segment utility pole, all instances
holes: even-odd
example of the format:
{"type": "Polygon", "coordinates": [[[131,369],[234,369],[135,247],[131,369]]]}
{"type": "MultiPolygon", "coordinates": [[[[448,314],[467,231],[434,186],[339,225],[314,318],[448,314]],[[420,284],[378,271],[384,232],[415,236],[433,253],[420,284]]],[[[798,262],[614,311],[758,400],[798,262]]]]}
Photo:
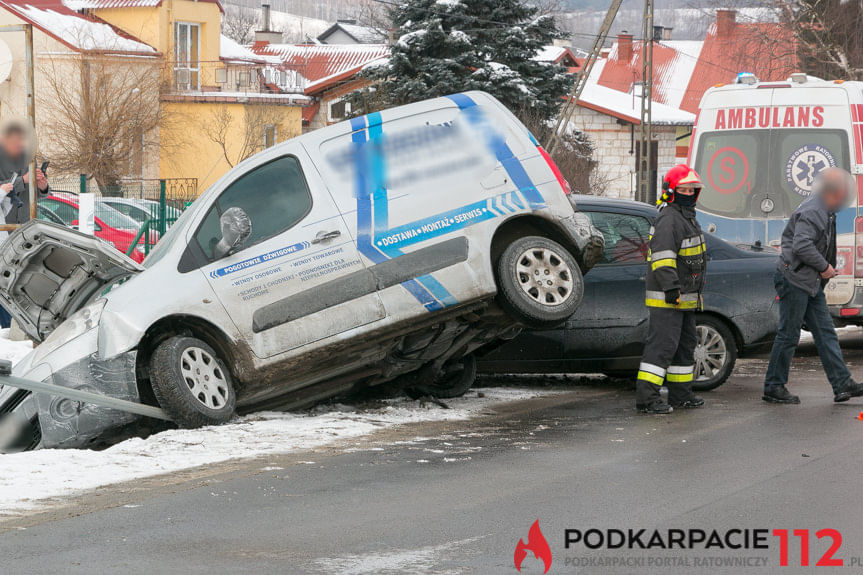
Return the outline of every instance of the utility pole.
{"type": "Polygon", "coordinates": [[[577,107],[577,103],[586,85],[594,64],[599,57],[617,13],[623,0],[612,0],[611,4],[597,34],[594,38],[594,43],[581,69],[577,73],[570,95],[561,108],[554,128],[545,143],[545,148],[549,154],[554,154],[562,136],[567,132],[569,123],[577,107]]]}
{"type": "Polygon", "coordinates": [[[637,170],[637,185],[635,197],[639,201],[647,203],[654,203],[656,191],[651,172],[652,160],[652,91],[653,69],[654,17],[654,0],[645,0],[642,36],[643,40],[642,61],[641,104],[639,150],[637,170]]]}

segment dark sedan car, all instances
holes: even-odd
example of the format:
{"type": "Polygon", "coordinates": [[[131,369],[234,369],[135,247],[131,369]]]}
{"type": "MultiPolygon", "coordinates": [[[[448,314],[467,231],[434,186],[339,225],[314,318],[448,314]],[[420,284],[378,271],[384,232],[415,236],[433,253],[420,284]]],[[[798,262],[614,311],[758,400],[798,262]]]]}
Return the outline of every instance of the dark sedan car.
{"type": "MultiPolygon", "coordinates": [[[[579,310],[564,325],[552,329],[527,331],[481,358],[478,366],[481,372],[508,373],[604,373],[617,376],[635,376],[647,334],[648,312],[644,303],[646,263],[649,230],[658,211],[643,203],[590,196],[575,197],[580,210],[586,213],[605,237],[605,248],[602,259],[585,277],[585,295],[579,310]]],[[[695,388],[702,391],[719,387],[731,373],[738,354],[773,340],[778,324],[778,312],[772,278],[778,256],[776,251],[760,252],[741,249],[705,232],[709,264],[704,295],[704,310],[697,313],[698,345],[695,354],[695,388]]]]}

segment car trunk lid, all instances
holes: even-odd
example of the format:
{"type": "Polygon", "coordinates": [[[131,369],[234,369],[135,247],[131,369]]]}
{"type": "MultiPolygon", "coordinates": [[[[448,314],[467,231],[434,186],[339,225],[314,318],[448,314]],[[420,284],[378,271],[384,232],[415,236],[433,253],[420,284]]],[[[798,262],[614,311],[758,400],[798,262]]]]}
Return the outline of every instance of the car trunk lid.
{"type": "Polygon", "coordinates": [[[0,247],[0,301],[27,335],[39,343],[71,315],[98,296],[105,287],[139,273],[144,268],[102,240],[65,227],[44,221],[34,220],[15,230],[0,247]]]}

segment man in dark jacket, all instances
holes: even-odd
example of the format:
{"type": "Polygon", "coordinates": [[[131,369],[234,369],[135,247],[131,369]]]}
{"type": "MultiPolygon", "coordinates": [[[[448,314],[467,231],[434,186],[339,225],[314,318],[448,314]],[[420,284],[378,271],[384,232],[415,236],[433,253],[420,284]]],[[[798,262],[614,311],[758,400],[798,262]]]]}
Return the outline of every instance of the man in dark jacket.
{"type": "MultiPolygon", "coordinates": [[[[18,224],[25,223],[30,220],[29,184],[30,180],[29,167],[29,155],[27,151],[27,135],[23,125],[16,123],[8,123],[0,133],[0,190],[7,193],[0,204],[7,224],[18,224]]],[[[49,188],[47,180],[41,170],[37,169],[36,174],[37,188],[41,196],[47,194],[49,188]]]]}
{"type": "Polygon", "coordinates": [[[791,394],[786,387],[791,361],[799,341],[801,327],[804,322],[813,335],[818,353],[834,393],[834,402],[844,402],[851,398],[863,395],[863,386],[854,381],[843,359],[823,289],[829,280],[836,275],[836,213],[848,205],[855,186],[852,176],[841,168],[830,168],[820,173],[813,185],[813,194],[799,206],[791,216],[781,237],[781,257],[774,279],[779,300],[780,324],[773,346],[765,381],[763,400],[772,403],[800,403],[799,397],[791,394]]]}
{"type": "Polygon", "coordinates": [[[695,207],[702,185],[698,174],[688,166],[681,164],[669,170],[664,179],[660,210],[650,235],[646,287],[646,302],[649,312],[649,332],[637,378],[636,407],[640,413],[664,414],[672,412],[674,407],[687,408],[701,407],[705,401],[693,394],[694,358],[697,336],[696,332],[695,311],[699,306],[706,268],[706,248],[699,224],[696,220],[695,207]],[[660,390],[664,382],[668,382],[668,403],[661,401],[660,390]]]}

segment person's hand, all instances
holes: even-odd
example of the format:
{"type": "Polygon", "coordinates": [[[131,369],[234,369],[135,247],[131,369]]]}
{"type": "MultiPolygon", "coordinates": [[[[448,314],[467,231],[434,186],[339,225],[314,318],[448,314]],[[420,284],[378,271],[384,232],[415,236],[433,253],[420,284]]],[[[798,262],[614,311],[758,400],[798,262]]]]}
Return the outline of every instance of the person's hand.
{"type": "Polygon", "coordinates": [[[669,290],[665,291],[665,302],[668,304],[676,305],[680,303],[680,290],[676,288],[669,290]]]}
{"type": "Polygon", "coordinates": [[[13,189],[14,185],[13,183],[7,183],[0,185],[0,191],[4,197],[10,193],[13,189]]]}
{"type": "Polygon", "coordinates": [[[48,186],[48,182],[46,177],[44,173],[39,169],[36,170],[36,176],[37,186],[39,190],[44,191],[48,186]]]}
{"type": "Polygon", "coordinates": [[[825,279],[830,279],[836,276],[837,274],[835,270],[832,265],[828,265],[828,266],[825,270],[820,273],[821,277],[825,279]]]}

